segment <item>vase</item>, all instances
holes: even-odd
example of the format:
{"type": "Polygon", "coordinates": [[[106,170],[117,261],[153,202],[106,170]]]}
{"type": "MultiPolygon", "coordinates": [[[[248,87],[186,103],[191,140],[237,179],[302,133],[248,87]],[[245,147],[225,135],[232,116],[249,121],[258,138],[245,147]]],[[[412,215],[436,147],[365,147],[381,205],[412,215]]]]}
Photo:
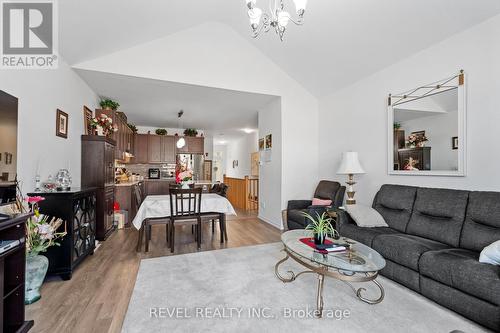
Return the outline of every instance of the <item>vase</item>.
{"type": "Polygon", "coordinates": [[[324,234],[314,234],[314,244],[316,245],[320,245],[324,244],[325,238],[324,234]]]}
{"type": "Polygon", "coordinates": [[[49,262],[46,256],[37,254],[28,254],[26,258],[26,270],[25,293],[25,304],[31,304],[37,301],[41,298],[40,292],[40,288],[42,285],[48,268],[49,262]]]}
{"type": "Polygon", "coordinates": [[[182,184],[181,188],[184,189],[189,189],[189,185],[188,182],[182,182],[182,184]]]}
{"type": "Polygon", "coordinates": [[[102,136],[104,136],[104,129],[102,127],[98,126],[97,129],[97,135],[102,136]]]}

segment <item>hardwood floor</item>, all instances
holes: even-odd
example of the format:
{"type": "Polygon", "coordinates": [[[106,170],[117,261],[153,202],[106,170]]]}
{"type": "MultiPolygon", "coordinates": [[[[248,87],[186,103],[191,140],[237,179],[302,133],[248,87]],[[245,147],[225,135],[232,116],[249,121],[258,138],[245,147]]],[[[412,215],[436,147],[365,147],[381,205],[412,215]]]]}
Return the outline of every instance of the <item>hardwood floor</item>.
{"type": "MultiPolygon", "coordinates": [[[[42,297],[40,301],[26,307],[26,318],[35,320],[34,328],[29,332],[120,332],[134,286],[139,265],[141,259],[162,256],[172,255],[165,242],[165,226],[153,226],[149,253],[136,253],[136,245],[138,233],[135,229],[118,230],[100,246],[93,256],[89,257],[77,268],[70,281],[63,281],[59,279],[50,279],[42,286],[42,297]]],[[[269,243],[279,241],[281,232],[277,229],[257,219],[255,214],[239,211],[237,217],[228,217],[227,227],[229,240],[227,244],[220,244],[218,226],[213,236],[209,222],[204,224],[202,251],[269,243]]],[[[174,255],[197,252],[195,241],[189,226],[176,228],[176,246],[174,255]]]]}

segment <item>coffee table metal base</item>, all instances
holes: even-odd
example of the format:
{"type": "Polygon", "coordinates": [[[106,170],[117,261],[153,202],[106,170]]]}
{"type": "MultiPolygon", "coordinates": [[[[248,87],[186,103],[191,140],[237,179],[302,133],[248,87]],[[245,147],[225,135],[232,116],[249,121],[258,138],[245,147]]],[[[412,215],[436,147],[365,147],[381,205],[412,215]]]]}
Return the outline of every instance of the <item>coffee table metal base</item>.
{"type": "Polygon", "coordinates": [[[285,283],[289,283],[292,282],[301,275],[310,273],[317,274],[318,279],[317,294],[317,309],[315,314],[318,318],[322,318],[323,308],[323,289],[325,276],[333,277],[349,285],[355,294],[357,298],[366,303],[371,304],[378,304],[384,299],[385,293],[381,284],[375,280],[378,276],[378,272],[373,272],[363,273],[332,271],[325,266],[312,264],[312,263],[300,258],[284,248],[283,250],[286,254],[286,257],[277,262],[275,266],[275,274],[278,279],[285,283]],[[367,289],[363,288],[356,289],[350,282],[373,282],[378,288],[380,292],[380,296],[375,299],[366,298],[361,294],[367,289]],[[292,271],[287,271],[288,277],[286,277],[280,274],[279,269],[280,265],[289,259],[290,257],[303,266],[309,269],[296,274],[292,271]]]}

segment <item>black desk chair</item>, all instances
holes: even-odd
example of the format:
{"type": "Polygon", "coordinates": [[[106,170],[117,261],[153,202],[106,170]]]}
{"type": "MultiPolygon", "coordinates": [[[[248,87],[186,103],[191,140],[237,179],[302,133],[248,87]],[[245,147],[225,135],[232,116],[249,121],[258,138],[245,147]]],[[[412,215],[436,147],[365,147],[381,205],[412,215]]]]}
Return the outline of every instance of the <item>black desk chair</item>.
{"type": "Polygon", "coordinates": [[[195,229],[195,237],[198,249],[201,249],[201,206],[202,188],[195,188],[193,189],[170,189],[170,233],[170,244],[172,253],[174,252],[175,240],[175,226],[181,224],[195,224],[194,231],[195,229]]]}

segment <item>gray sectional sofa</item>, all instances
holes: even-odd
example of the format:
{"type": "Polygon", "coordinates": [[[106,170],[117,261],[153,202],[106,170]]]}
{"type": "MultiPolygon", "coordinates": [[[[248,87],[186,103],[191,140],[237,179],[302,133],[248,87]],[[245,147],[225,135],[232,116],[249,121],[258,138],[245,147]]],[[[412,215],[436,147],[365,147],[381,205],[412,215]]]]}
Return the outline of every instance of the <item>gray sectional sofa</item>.
{"type": "Polygon", "coordinates": [[[478,259],[482,249],[500,238],[500,192],[480,192],[416,187],[396,185],[383,185],[374,199],[372,207],[383,216],[389,227],[365,228],[357,226],[345,211],[340,211],[337,226],[341,235],[358,241],[375,249],[385,258],[387,263],[381,274],[404,285],[409,288],[456,312],[493,330],[500,331],[500,266],[480,263],[478,259]]]}

